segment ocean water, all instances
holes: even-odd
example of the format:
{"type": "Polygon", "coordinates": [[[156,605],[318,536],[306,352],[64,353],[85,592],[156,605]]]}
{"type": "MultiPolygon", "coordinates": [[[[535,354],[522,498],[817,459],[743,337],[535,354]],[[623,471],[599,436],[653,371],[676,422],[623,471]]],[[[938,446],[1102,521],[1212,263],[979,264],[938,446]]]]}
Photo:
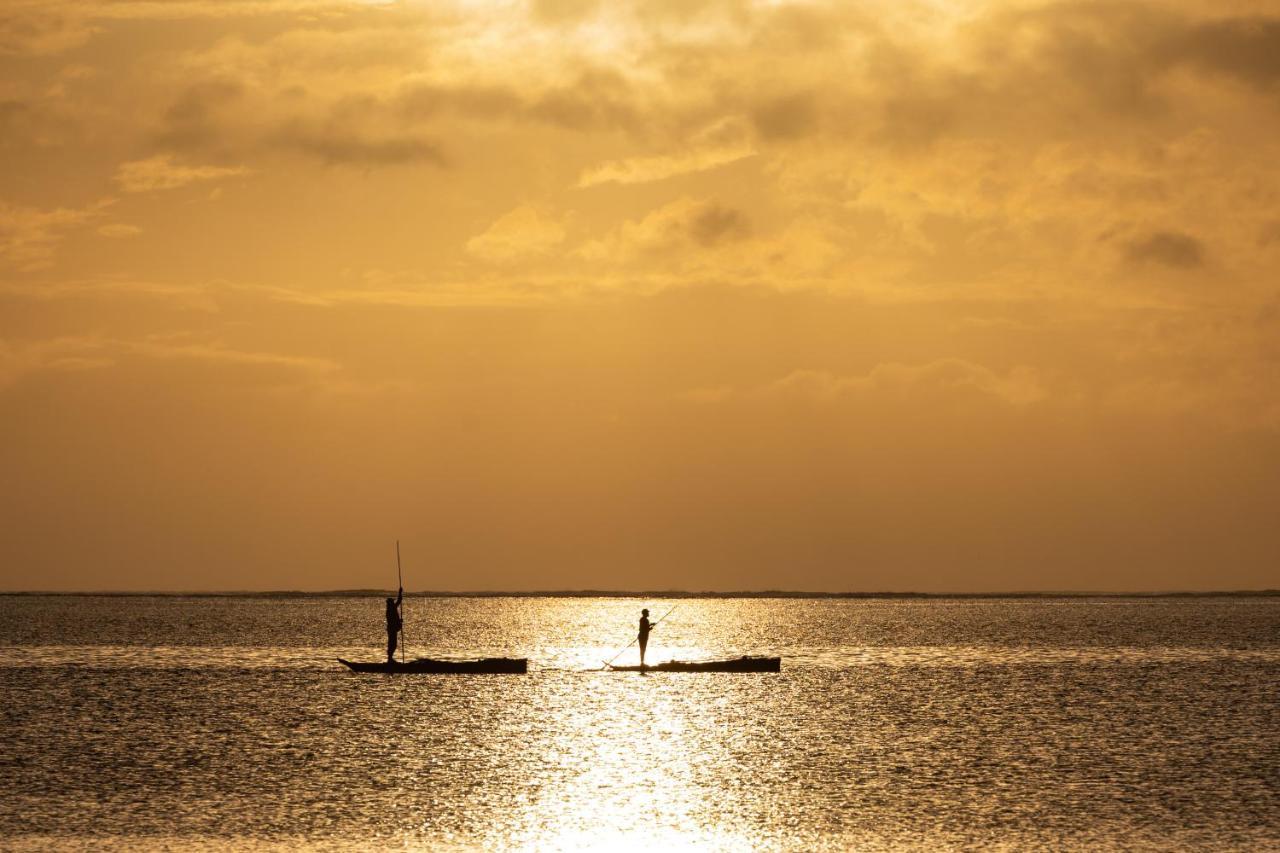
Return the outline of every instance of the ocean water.
{"type": "Polygon", "coordinates": [[[377,659],[384,639],[379,598],[9,597],[0,600],[0,849],[689,849],[710,850],[1085,849],[1280,850],[1280,598],[857,600],[790,599],[410,598],[405,605],[409,655],[514,655],[531,659],[527,676],[388,676],[349,674],[334,658],[377,659]],[[640,606],[656,616],[677,605],[651,639],[649,660],[773,653],[785,659],[778,674],[645,674],[600,672],[601,664],[631,639],[640,606]]]}

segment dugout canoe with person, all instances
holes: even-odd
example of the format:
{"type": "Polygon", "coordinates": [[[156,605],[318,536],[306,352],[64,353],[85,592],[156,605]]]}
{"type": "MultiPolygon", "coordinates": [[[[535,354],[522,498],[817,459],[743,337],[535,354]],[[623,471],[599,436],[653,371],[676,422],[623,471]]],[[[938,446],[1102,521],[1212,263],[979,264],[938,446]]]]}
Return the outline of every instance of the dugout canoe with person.
{"type": "Polygon", "coordinates": [[[648,608],[642,609],[636,637],[610,660],[605,662],[605,670],[625,672],[721,672],[738,673],[761,672],[780,672],[781,657],[743,656],[731,659],[685,661],[671,660],[656,664],[646,664],[645,659],[648,641],[651,632],[675,610],[674,606],[656,622],[650,622],[648,608]],[[633,645],[639,644],[640,661],[639,665],[618,665],[614,662],[633,645]]]}
{"type": "Polygon", "coordinates": [[[610,665],[611,671],[640,672],[713,672],[738,673],[780,672],[781,657],[743,656],[738,658],[717,660],[702,660],[688,661],[672,660],[650,665],[610,665]]]}
{"type": "Polygon", "coordinates": [[[403,600],[404,596],[399,543],[397,539],[396,552],[399,590],[396,598],[387,597],[385,604],[385,618],[387,637],[387,658],[385,662],[360,662],[337,658],[340,663],[357,673],[411,674],[523,674],[527,672],[527,658],[469,658],[451,659],[418,658],[406,661],[405,656],[403,600]],[[399,661],[394,658],[397,647],[402,655],[399,661]]]}

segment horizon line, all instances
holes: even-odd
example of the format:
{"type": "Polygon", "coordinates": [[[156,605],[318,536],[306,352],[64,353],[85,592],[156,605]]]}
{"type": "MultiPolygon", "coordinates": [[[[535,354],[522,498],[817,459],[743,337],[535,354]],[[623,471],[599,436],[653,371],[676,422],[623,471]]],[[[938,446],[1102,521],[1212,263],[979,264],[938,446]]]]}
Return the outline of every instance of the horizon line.
{"type": "MultiPolygon", "coordinates": [[[[588,588],[559,590],[429,590],[405,591],[405,597],[469,598],[733,598],[796,598],[800,599],[985,598],[1003,599],[1034,598],[1136,598],[1235,597],[1265,597],[1280,596],[1280,589],[1272,588],[1225,590],[1141,590],[1119,591],[1086,590],[998,591],[867,591],[739,590],[625,590],[588,588]]],[[[0,596],[205,597],[346,597],[382,596],[391,591],[386,587],[309,590],[0,590],[0,596]]]]}

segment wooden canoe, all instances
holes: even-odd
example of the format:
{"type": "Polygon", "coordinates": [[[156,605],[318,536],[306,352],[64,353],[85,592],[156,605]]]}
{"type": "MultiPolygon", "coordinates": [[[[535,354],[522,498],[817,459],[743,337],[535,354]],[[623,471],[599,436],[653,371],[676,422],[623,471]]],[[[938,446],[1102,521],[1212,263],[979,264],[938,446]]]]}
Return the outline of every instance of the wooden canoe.
{"type": "Polygon", "coordinates": [[[481,674],[485,673],[504,674],[525,674],[527,670],[527,659],[499,658],[489,658],[466,660],[447,660],[420,658],[402,663],[398,661],[390,662],[354,662],[339,658],[338,661],[355,672],[366,673],[409,674],[481,674]]]}
{"type": "Polygon", "coordinates": [[[680,661],[674,660],[652,665],[633,665],[623,666],[611,665],[610,669],[617,671],[640,672],[722,672],[737,673],[760,672],[780,672],[781,657],[754,657],[744,656],[736,659],[705,661],[680,661]]]}

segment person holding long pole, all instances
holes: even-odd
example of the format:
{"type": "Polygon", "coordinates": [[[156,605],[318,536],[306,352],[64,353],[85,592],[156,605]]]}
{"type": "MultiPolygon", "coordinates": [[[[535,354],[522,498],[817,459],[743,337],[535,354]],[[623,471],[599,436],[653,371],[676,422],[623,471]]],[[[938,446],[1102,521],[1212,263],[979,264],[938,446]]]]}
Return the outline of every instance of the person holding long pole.
{"type": "Polygon", "coordinates": [[[397,540],[397,555],[399,590],[396,599],[387,598],[386,603],[387,653],[387,661],[389,665],[395,662],[395,654],[400,636],[403,629],[403,621],[400,608],[403,600],[403,590],[402,581],[399,577],[400,573],[399,562],[399,545],[397,540]]]}

